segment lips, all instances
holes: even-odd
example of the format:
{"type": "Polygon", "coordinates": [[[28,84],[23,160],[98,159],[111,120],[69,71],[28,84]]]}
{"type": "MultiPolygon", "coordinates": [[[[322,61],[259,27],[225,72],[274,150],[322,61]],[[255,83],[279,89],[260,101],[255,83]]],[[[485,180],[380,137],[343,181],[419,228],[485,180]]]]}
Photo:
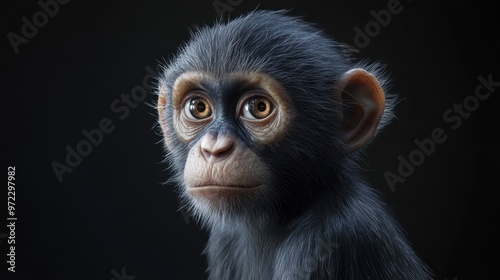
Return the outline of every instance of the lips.
{"type": "Polygon", "coordinates": [[[250,189],[258,187],[262,185],[252,185],[248,186],[244,185],[228,184],[221,184],[205,183],[207,184],[203,184],[193,185],[189,187],[192,189],[250,189]]]}
{"type": "MultiPolygon", "coordinates": [[[[201,184],[193,185],[187,188],[187,192],[194,197],[197,197],[209,202],[214,203],[224,202],[223,203],[230,202],[227,200],[238,199],[243,199],[250,198],[259,193],[263,188],[263,184],[250,186],[246,185],[226,184],[222,184],[201,184]]],[[[237,203],[237,200],[232,202],[237,203]]]]}

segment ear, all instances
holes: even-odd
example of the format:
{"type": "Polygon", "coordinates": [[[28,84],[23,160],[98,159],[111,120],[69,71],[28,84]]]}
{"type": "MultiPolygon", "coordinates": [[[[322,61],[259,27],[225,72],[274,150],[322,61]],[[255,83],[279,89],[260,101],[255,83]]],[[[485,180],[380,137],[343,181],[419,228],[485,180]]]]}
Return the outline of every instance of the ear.
{"type": "Polygon", "coordinates": [[[167,114],[167,102],[166,89],[163,83],[160,87],[158,97],[157,112],[158,110],[158,120],[164,136],[165,142],[167,149],[171,149],[171,138],[170,140],[171,135],[169,129],[169,127],[166,112],[167,114]]]}
{"type": "Polygon", "coordinates": [[[360,148],[369,142],[374,136],[385,107],[385,95],[377,79],[371,74],[363,69],[357,68],[346,72],[339,82],[339,91],[337,97],[342,104],[342,125],[344,133],[344,141],[347,152],[352,152],[360,148]]]}

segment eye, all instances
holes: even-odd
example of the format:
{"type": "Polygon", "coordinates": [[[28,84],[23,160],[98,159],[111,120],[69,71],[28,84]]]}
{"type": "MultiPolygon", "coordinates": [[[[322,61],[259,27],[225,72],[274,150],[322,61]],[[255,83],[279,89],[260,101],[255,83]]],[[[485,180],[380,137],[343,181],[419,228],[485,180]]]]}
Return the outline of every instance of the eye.
{"type": "Polygon", "coordinates": [[[274,109],[273,103],[268,99],[264,97],[254,97],[249,99],[244,103],[242,115],[246,118],[251,119],[264,119],[272,113],[274,109]]]}
{"type": "Polygon", "coordinates": [[[205,99],[201,97],[196,97],[189,99],[185,106],[184,111],[186,115],[187,116],[192,119],[204,119],[210,117],[212,114],[212,109],[208,101],[205,99]]]}

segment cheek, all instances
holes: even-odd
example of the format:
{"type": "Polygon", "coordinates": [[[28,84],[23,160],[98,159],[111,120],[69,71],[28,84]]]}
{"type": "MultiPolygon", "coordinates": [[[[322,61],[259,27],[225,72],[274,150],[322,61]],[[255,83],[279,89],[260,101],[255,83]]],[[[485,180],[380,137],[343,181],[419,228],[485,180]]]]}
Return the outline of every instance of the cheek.
{"type": "Polygon", "coordinates": [[[190,149],[188,154],[186,160],[184,168],[184,181],[187,187],[192,186],[201,181],[204,176],[204,171],[202,171],[206,169],[206,164],[204,159],[202,156],[200,149],[200,144],[198,143],[190,149]]]}

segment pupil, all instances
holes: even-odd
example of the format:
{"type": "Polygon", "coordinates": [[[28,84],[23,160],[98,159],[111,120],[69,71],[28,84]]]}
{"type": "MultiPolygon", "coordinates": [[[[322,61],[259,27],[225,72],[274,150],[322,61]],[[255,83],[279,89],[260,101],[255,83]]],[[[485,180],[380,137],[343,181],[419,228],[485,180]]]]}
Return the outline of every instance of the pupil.
{"type": "Polygon", "coordinates": [[[263,102],[259,102],[257,105],[257,107],[258,111],[263,112],[266,110],[266,104],[263,102]]]}
{"type": "Polygon", "coordinates": [[[199,113],[200,112],[204,112],[206,108],[205,104],[201,102],[198,102],[196,106],[196,107],[199,113]]]}

